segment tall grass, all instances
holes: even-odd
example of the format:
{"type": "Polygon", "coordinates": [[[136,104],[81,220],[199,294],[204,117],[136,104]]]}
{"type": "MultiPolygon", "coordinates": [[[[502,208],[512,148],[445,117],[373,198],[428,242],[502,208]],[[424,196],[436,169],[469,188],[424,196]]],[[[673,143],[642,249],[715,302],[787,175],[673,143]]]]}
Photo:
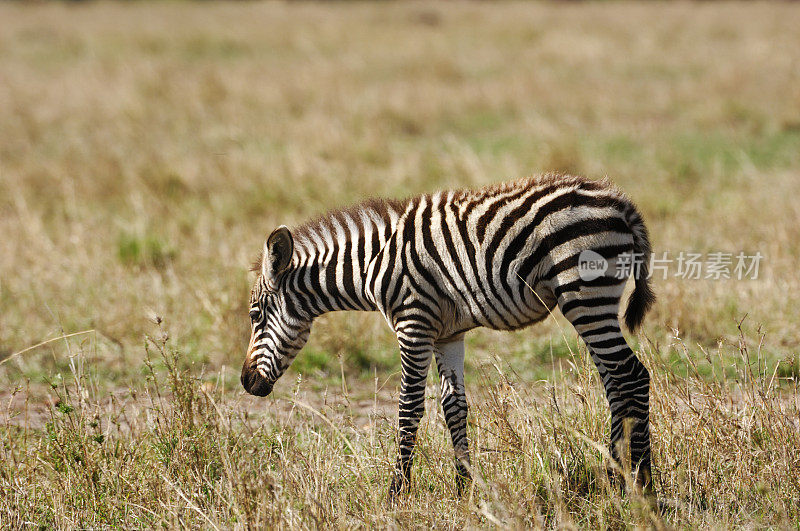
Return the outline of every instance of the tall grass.
{"type": "Polygon", "coordinates": [[[385,495],[394,457],[393,426],[375,393],[374,407],[361,407],[346,400],[326,403],[318,398],[308,401],[299,391],[256,410],[242,407],[241,398],[227,392],[222,380],[202,379],[179,367],[180,354],[165,337],[146,340],[143,383],[113,397],[97,391],[96,376],[86,371],[85,359],[92,347],[89,342],[75,348],[71,377],[53,385],[55,397],[42,426],[27,421],[27,405],[14,406],[0,433],[3,441],[0,463],[0,512],[5,526],[21,527],[30,523],[59,527],[124,526],[259,527],[490,526],[517,527],[738,526],[789,526],[798,520],[798,503],[798,387],[765,370],[759,346],[749,344],[743,335],[739,345],[697,357],[676,338],[675,346],[690,366],[689,374],[677,374],[658,346],[647,344],[639,352],[652,374],[654,485],[660,501],[660,509],[609,479],[606,445],[609,419],[604,395],[588,354],[581,348],[566,360],[564,377],[548,381],[526,381],[499,359],[481,368],[482,384],[472,390],[469,430],[474,454],[474,484],[465,499],[456,498],[452,454],[434,387],[429,388],[428,413],[422,425],[412,494],[393,505],[385,495]],[[734,374],[710,378],[701,374],[703,367],[713,369],[716,357],[737,357],[734,374]]]}

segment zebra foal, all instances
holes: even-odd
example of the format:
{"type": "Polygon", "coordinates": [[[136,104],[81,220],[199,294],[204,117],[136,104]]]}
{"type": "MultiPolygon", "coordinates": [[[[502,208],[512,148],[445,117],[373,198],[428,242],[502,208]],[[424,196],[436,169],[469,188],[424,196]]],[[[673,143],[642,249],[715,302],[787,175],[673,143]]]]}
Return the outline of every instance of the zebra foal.
{"type": "Polygon", "coordinates": [[[615,459],[628,455],[642,485],[650,483],[649,373],[624,340],[618,315],[625,282],[632,275],[636,280],[624,317],[628,329],[634,331],[655,299],[646,274],[650,251],[647,230],[635,206],[607,181],[594,181],[572,176],[547,175],[473,190],[443,191],[403,200],[371,200],[347,209],[334,211],[291,231],[283,225],[270,234],[254,269],[258,273],[250,298],[251,337],[240,379],[247,393],[266,397],[308,339],[313,319],[326,312],[342,310],[379,311],[396,334],[400,350],[402,371],[398,426],[398,459],[389,494],[394,495],[409,486],[417,429],[424,412],[424,389],[429,366],[434,359],[440,379],[441,403],[455,452],[459,494],[470,478],[464,369],[464,333],[479,326],[505,331],[522,328],[544,319],[557,306],[586,343],[603,382],[611,411],[611,448],[615,459]],[[588,255],[598,267],[585,275],[581,262],[588,255]],[[637,268],[617,267],[635,256],[637,268]]]}

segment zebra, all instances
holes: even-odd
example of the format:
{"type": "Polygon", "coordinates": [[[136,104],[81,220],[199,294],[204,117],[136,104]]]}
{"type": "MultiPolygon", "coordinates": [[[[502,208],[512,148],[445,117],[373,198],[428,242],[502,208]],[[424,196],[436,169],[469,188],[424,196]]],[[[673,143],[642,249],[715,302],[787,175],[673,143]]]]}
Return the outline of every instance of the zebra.
{"type": "Polygon", "coordinates": [[[293,230],[281,225],[269,235],[253,268],[257,275],[251,294],[249,307],[252,332],[240,379],[247,393],[266,397],[308,339],[314,319],[327,312],[345,310],[379,311],[397,336],[401,362],[396,464],[388,490],[391,498],[409,489],[417,430],[424,413],[426,379],[431,362],[435,360],[440,384],[440,401],[454,448],[457,492],[460,496],[471,480],[467,423],[468,409],[464,381],[465,333],[480,326],[498,330],[518,330],[545,319],[557,306],[586,344],[601,378],[611,410],[611,451],[613,459],[629,458],[638,484],[649,489],[651,464],[649,424],[649,372],[624,340],[618,312],[626,281],[634,276],[634,286],[623,318],[629,331],[636,331],[654,300],[647,267],[651,251],[648,233],[638,209],[609,181],[553,173],[476,189],[442,191],[402,200],[372,199],[352,207],[330,212],[293,230]],[[580,259],[587,253],[600,261],[594,275],[585,275],[580,259]],[[635,269],[620,267],[627,259],[637,257],[635,269]]]}

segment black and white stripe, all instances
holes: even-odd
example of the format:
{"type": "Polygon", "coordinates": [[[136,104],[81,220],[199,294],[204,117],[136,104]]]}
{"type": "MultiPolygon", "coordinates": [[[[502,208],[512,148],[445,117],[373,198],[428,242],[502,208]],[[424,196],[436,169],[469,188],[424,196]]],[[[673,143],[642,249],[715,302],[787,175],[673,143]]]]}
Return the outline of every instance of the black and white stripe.
{"type": "Polygon", "coordinates": [[[646,277],[650,248],[646,228],[634,205],[607,182],[564,176],[549,175],[476,190],[438,192],[402,201],[373,201],[332,213],[292,231],[283,226],[271,234],[257,265],[258,277],[251,296],[252,339],[242,371],[242,383],[251,394],[267,395],[307,340],[314,317],[335,310],[380,311],[396,334],[401,352],[402,378],[399,408],[399,455],[391,492],[396,493],[409,484],[417,429],[424,410],[424,391],[429,365],[435,359],[440,379],[442,405],[455,450],[460,490],[469,476],[469,448],[466,430],[467,409],[463,373],[465,332],[480,326],[504,330],[518,329],[543,320],[557,305],[587,344],[604,384],[612,413],[611,444],[615,456],[628,453],[642,483],[650,481],[649,418],[649,373],[623,339],[618,313],[627,275],[616,278],[614,264],[623,255],[641,258],[625,317],[628,329],[637,329],[654,298],[646,277]],[[596,279],[582,280],[578,267],[579,254],[590,249],[609,261],[610,271],[596,279]],[[625,423],[630,422],[630,447],[622,447],[625,423]]]}

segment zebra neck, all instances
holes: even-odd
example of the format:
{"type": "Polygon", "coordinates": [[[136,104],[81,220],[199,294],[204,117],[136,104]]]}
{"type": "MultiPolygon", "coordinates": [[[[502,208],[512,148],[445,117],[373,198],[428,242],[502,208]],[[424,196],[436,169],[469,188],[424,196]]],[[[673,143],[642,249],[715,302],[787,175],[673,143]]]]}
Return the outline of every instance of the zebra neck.
{"type": "Polygon", "coordinates": [[[294,277],[291,282],[298,297],[298,303],[313,317],[332,311],[349,310],[372,311],[378,309],[366,293],[367,271],[369,265],[385,242],[384,227],[366,223],[361,225],[349,224],[335,224],[331,226],[321,226],[315,231],[305,234],[302,240],[296,243],[296,258],[298,264],[294,271],[294,277]]]}

